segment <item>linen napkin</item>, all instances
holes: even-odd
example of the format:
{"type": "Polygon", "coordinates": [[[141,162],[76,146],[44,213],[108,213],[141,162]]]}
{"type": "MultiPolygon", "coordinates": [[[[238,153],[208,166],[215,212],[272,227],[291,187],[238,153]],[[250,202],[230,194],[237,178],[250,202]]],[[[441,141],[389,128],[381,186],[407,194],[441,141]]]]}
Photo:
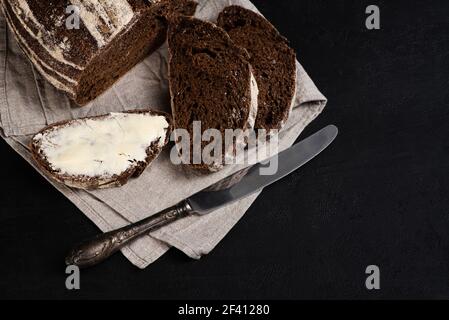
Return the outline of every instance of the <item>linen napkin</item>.
{"type": "MultiPolygon", "coordinates": [[[[0,13],[0,118],[1,136],[17,152],[38,170],[31,157],[28,144],[32,135],[47,125],[58,121],[148,107],[166,111],[170,111],[167,72],[167,49],[166,44],[134,68],[104,94],[86,106],[81,108],[76,106],[63,94],[59,92],[41,77],[32,66],[19,48],[3,17],[0,13]]],[[[228,166],[223,171],[205,176],[192,175],[172,165],[169,158],[169,151],[167,150],[137,179],[133,179],[126,185],[120,188],[96,191],[87,191],[72,189],[49,180],[62,193],[104,232],[115,229],[149,216],[176,203],[242,168],[238,166],[228,166]]],[[[122,253],[137,267],[144,268],[154,262],[172,247],[177,248],[195,260],[209,253],[225,236],[245,213],[259,194],[255,194],[204,217],[193,216],[177,222],[145,236],[122,249],[122,253]]],[[[279,136],[279,149],[283,150],[291,146],[306,126],[318,116],[325,107],[326,99],[316,87],[301,65],[297,62],[297,97],[293,111],[285,127],[279,136]]],[[[254,5],[247,0],[199,0],[196,17],[213,22],[225,6],[236,4],[258,12],[254,5]]]]}

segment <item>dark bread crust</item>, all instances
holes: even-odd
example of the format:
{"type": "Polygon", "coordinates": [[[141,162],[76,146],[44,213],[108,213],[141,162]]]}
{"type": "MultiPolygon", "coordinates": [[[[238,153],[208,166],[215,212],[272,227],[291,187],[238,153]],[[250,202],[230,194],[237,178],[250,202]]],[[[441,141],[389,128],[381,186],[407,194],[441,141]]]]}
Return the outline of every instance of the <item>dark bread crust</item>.
{"type": "Polygon", "coordinates": [[[239,6],[228,6],[219,15],[217,24],[227,31],[233,41],[247,50],[250,55],[250,62],[253,68],[259,88],[258,114],[255,129],[280,130],[289,116],[296,91],[296,55],[294,50],[290,48],[288,40],[281,35],[272,24],[259,14],[239,6]]]}
{"type": "Polygon", "coordinates": [[[197,3],[189,0],[166,0],[152,5],[151,9],[147,11],[134,27],[121,37],[116,38],[101,55],[97,55],[91,62],[81,78],[80,83],[77,89],[77,95],[74,99],[77,104],[84,105],[91,101],[104,92],[129,70],[142,60],[147,56],[157,50],[166,40],[168,25],[167,21],[172,17],[179,15],[193,15],[196,9],[197,3]],[[114,62],[111,67],[104,69],[104,61],[105,57],[114,62]],[[130,55],[124,55],[128,50],[130,50],[130,55]],[[97,83],[102,83],[101,87],[98,87],[97,83]]]}
{"type": "Polygon", "coordinates": [[[179,14],[193,15],[197,4],[192,0],[160,0],[153,2],[146,0],[138,0],[128,1],[135,15],[126,27],[104,46],[99,48],[96,41],[82,21],[79,30],[70,30],[65,27],[65,20],[68,16],[65,11],[71,2],[67,0],[53,0],[50,6],[46,1],[38,0],[24,0],[30,9],[35,18],[47,32],[41,33],[39,40],[30,34],[27,29],[37,34],[36,26],[28,19],[26,23],[22,23],[24,16],[20,17],[13,8],[17,0],[3,0],[0,5],[5,14],[6,19],[20,46],[24,52],[36,67],[39,72],[56,87],[65,92],[77,105],[85,105],[103,93],[114,83],[146,56],[156,50],[166,39],[167,26],[166,17],[179,14]],[[45,46],[53,47],[62,43],[69,43],[73,45],[65,47],[62,57],[67,61],[62,62],[51,55],[45,46]]]}
{"type": "MultiPolygon", "coordinates": [[[[169,58],[169,76],[173,118],[175,129],[186,129],[192,138],[194,121],[201,121],[201,134],[208,129],[218,129],[224,138],[225,129],[236,129],[247,130],[253,126],[255,117],[251,108],[251,78],[252,70],[248,61],[249,57],[246,50],[234,44],[227,33],[222,29],[211,23],[194,18],[178,16],[170,21],[168,36],[169,58]]],[[[188,166],[193,169],[204,172],[219,170],[223,166],[219,164],[193,164],[193,147],[191,143],[190,150],[191,161],[188,166]]],[[[222,149],[223,159],[229,150],[222,149]]],[[[201,151],[209,143],[203,142],[201,151]]]]}
{"type": "MultiPolygon", "coordinates": [[[[136,163],[128,169],[119,175],[115,175],[108,177],[102,177],[74,176],[61,173],[52,169],[51,165],[47,160],[40,147],[40,144],[35,141],[33,136],[30,143],[30,147],[32,155],[37,165],[46,175],[52,179],[69,186],[75,188],[91,190],[123,186],[127,183],[130,178],[138,178],[143,172],[158,156],[164,147],[158,147],[159,140],[153,142],[146,150],[147,157],[142,161],[136,163]]],[[[173,122],[170,114],[163,112],[146,109],[144,110],[135,110],[123,112],[129,114],[146,114],[160,116],[164,116],[169,124],[166,134],[166,138],[164,142],[164,146],[168,144],[173,127],[173,122]]],[[[73,122],[85,119],[89,119],[100,120],[107,117],[109,114],[92,117],[88,117],[72,120],[58,122],[48,126],[40,131],[35,135],[44,134],[58,128],[66,126],[70,126],[73,122]]]]}

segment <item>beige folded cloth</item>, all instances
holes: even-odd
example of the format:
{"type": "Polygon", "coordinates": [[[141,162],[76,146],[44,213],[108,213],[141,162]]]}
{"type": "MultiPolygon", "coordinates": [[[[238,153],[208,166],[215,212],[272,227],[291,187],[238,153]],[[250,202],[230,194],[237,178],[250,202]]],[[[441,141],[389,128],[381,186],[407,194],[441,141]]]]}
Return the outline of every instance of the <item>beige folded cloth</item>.
{"type": "MultiPolygon", "coordinates": [[[[6,25],[4,17],[0,15],[0,124],[2,137],[34,167],[28,147],[30,136],[49,124],[63,120],[146,107],[169,111],[169,99],[167,75],[167,49],[165,45],[138,65],[103,95],[88,105],[82,108],[74,106],[65,95],[57,91],[39,75],[22,53],[6,25]]],[[[121,188],[97,191],[85,191],[72,189],[49,181],[69,199],[90,219],[103,231],[109,231],[139,220],[170,206],[236,171],[241,168],[231,166],[218,173],[205,176],[191,176],[171,164],[167,150],[139,178],[131,180],[128,184],[121,188]]],[[[141,238],[122,250],[123,254],[137,267],[144,268],[159,258],[171,247],[175,247],[194,259],[198,259],[203,255],[208,254],[225,236],[239,220],[259,195],[254,195],[203,217],[192,216],[141,238]]],[[[297,63],[298,89],[295,107],[285,129],[280,134],[280,149],[285,149],[291,146],[304,128],[320,114],[325,107],[326,99],[316,87],[301,65],[297,63]]],[[[258,11],[248,0],[200,0],[196,16],[213,22],[223,8],[231,4],[237,4],[258,11]]]]}

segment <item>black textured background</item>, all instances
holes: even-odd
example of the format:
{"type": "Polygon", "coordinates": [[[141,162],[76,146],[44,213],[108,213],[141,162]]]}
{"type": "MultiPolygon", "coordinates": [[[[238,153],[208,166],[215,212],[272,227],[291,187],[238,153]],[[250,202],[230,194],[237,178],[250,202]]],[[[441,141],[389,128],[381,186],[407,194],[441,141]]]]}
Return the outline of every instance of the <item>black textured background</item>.
{"type": "Polygon", "coordinates": [[[254,3],[291,42],[301,62],[329,100],[327,110],[304,132],[304,137],[330,123],[337,124],[341,132],[336,142],[323,155],[280,183],[266,189],[239,224],[211,254],[198,261],[192,261],[174,249],[145,271],[137,270],[120,254],[107,263],[82,273],[81,290],[73,293],[66,290],[63,257],[71,245],[98,232],[95,226],[4,143],[0,141],[0,182],[0,298],[117,298],[228,299],[369,298],[449,298],[449,125],[449,5],[447,1],[355,1],[295,0],[268,1],[258,0],[254,3]],[[371,292],[364,289],[365,268],[371,264],[379,265],[381,272],[381,291],[371,292]],[[368,31],[365,27],[365,7],[375,3],[381,7],[381,31],[368,31]]]}

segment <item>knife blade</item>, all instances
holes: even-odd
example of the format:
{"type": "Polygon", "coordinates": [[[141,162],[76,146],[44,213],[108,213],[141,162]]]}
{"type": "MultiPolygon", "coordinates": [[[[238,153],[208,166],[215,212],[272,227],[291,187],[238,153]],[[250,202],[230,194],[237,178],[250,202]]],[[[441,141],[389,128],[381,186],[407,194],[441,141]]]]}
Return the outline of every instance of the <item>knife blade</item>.
{"type": "Polygon", "coordinates": [[[204,215],[249,196],[278,181],[299,168],[314,158],[330,145],[339,133],[337,127],[331,125],[324,128],[290,148],[273,157],[246,170],[245,175],[237,183],[230,185],[226,188],[220,188],[224,181],[232,180],[234,176],[242,175],[242,172],[237,172],[233,176],[226,178],[171,207],[143,220],[113,231],[102,234],[73,248],[65,259],[66,265],[75,265],[82,268],[93,266],[103,261],[127,244],[136,239],[171,223],[192,214],[204,215]],[[278,169],[273,175],[263,175],[261,170],[272,160],[278,160],[278,169]]]}
{"type": "MultiPolygon", "coordinates": [[[[277,155],[276,155],[261,163],[254,165],[242,179],[234,185],[226,189],[215,191],[206,191],[209,189],[214,189],[214,185],[203,191],[201,191],[187,199],[194,212],[198,214],[207,214],[224,206],[239,200],[259,191],[265,187],[276,182],[299,168],[311,160],[319,154],[331,144],[338,134],[337,127],[330,125],[321,130],[277,155]],[[262,175],[261,170],[268,163],[276,159],[278,162],[278,170],[272,175],[262,175]]],[[[220,180],[217,185],[223,184],[220,180]]],[[[233,174],[238,176],[239,173],[233,174]]]]}

